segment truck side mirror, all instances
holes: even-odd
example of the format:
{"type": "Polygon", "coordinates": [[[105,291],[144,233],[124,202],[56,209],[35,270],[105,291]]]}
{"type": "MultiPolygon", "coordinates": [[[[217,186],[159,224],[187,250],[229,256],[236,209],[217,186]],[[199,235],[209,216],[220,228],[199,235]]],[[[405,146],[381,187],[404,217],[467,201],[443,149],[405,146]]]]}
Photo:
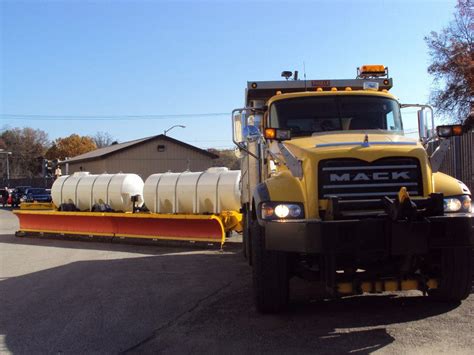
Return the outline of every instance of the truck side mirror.
{"type": "Polygon", "coordinates": [[[426,111],[423,109],[421,109],[417,111],[418,121],[418,128],[420,140],[425,140],[429,138],[429,133],[427,123],[426,111]]]}
{"type": "Polygon", "coordinates": [[[244,140],[242,132],[242,113],[240,112],[234,112],[232,117],[233,131],[233,138],[234,142],[239,143],[243,142],[244,140]]]}
{"type": "Polygon", "coordinates": [[[243,136],[249,140],[253,140],[258,139],[261,135],[260,131],[257,126],[251,125],[246,125],[243,130],[243,136]]]}
{"type": "Polygon", "coordinates": [[[236,147],[235,149],[234,147],[234,153],[235,157],[239,159],[242,158],[243,155],[240,149],[236,147]]]}
{"type": "Polygon", "coordinates": [[[252,114],[251,115],[245,116],[245,124],[243,128],[243,138],[247,140],[255,140],[261,137],[261,133],[258,127],[259,123],[258,117],[256,115],[252,114]]]}

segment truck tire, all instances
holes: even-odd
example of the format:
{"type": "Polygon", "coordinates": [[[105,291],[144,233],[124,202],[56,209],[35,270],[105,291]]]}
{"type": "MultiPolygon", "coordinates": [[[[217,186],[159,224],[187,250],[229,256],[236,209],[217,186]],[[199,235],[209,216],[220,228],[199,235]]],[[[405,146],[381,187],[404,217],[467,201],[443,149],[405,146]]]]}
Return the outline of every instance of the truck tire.
{"type": "Polygon", "coordinates": [[[247,261],[248,257],[248,250],[247,246],[248,236],[248,222],[246,214],[246,209],[243,209],[242,214],[242,229],[243,227],[242,234],[242,252],[243,256],[247,261]]]}
{"type": "Polygon", "coordinates": [[[247,260],[249,265],[252,265],[250,233],[249,213],[247,207],[243,212],[243,218],[242,223],[243,227],[242,238],[242,250],[244,258],[247,260]]]}
{"type": "Polygon", "coordinates": [[[249,254],[249,247],[248,249],[249,238],[248,223],[246,218],[244,214],[243,218],[243,222],[242,243],[242,250],[243,256],[247,261],[250,259],[249,254]]]}
{"type": "Polygon", "coordinates": [[[436,301],[449,302],[458,302],[465,299],[469,296],[471,290],[472,266],[472,254],[470,248],[447,248],[441,250],[441,279],[440,277],[438,288],[429,292],[429,296],[436,301]]]}
{"type": "Polygon", "coordinates": [[[277,313],[282,311],[288,306],[289,296],[289,285],[288,262],[287,254],[283,252],[273,251],[269,251],[265,249],[265,236],[264,229],[260,226],[256,220],[252,220],[250,232],[251,238],[252,261],[253,287],[255,303],[257,310],[262,313],[277,313]]]}

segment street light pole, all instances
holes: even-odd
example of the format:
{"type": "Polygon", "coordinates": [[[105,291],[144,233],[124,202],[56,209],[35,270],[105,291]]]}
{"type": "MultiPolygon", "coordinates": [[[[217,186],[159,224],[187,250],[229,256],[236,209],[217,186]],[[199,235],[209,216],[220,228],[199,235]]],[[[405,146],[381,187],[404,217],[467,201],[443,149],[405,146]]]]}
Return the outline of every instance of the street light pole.
{"type": "Polygon", "coordinates": [[[11,153],[12,152],[8,152],[6,156],[7,174],[7,179],[8,183],[10,179],[9,162],[9,156],[11,153]]]}
{"type": "Polygon", "coordinates": [[[169,128],[165,130],[164,131],[164,135],[166,136],[168,131],[169,131],[176,127],[185,128],[187,127],[184,125],[174,125],[169,128]]]}
{"type": "Polygon", "coordinates": [[[6,164],[7,170],[7,183],[9,184],[10,177],[9,160],[9,155],[12,155],[12,152],[8,151],[3,150],[5,149],[0,149],[0,154],[6,154],[6,164]]]}

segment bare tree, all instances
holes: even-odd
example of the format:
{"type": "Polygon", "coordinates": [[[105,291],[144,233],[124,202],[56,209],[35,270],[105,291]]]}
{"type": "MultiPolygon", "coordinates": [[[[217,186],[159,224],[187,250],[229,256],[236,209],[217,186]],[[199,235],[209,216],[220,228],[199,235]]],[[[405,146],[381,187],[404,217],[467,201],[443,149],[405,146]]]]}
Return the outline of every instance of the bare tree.
{"type": "Polygon", "coordinates": [[[98,148],[102,148],[108,146],[109,146],[115,141],[117,141],[107,132],[98,131],[92,138],[98,148]]]}
{"type": "Polygon", "coordinates": [[[432,62],[427,71],[434,76],[434,82],[435,86],[432,92],[431,99],[434,105],[440,113],[447,115],[452,120],[461,120],[465,118],[469,112],[473,100],[474,82],[473,64],[474,60],[474,48],[473,44],[474,36],[474,0],[458,0],[453,21],[439,33],[433,32],[425,38],[431,57],[432,62]]]}

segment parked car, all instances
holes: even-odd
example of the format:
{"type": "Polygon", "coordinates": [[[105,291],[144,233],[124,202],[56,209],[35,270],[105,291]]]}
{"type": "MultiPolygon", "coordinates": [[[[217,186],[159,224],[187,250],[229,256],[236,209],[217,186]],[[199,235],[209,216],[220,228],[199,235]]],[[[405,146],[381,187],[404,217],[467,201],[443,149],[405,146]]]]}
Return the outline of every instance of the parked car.
{"type": "Polygon", "coordinates": [[[17,186],[13,191],[11,201],[12,199],[12,204],[11,202],[12,207],[17,207],[19,206],[21,202],[21,198],[26,195],[25,194],[26,190],[31,189],[31,186],[17,186]]]}
{"type": "Polygon", "coordinates": [[[27,189],[32,188],[32,186],[19,186],[15,187],[15,188],[14,192],[18,193],[22,193],[24,194],[27,189]]]}
{"type": "Polygon", "coordinates": [[[27,189],[32,188],[31,186],[17,186],[11,195],[11,203],[12,207],[17,207],[20,205],[22,197],[25,196],[25,193],[27,189]]]}
{"type": "Polygon", "coordinates": [[[8,188],[3,188],[5,189],[0,189],[0,204],[4,205],[2,206],[5,207],[8,203],[8,201],[10,197],[10,192],[8,188]]]}
{"type": "Polygon", "coordinates": [[[52,200],[50,192],[49,192],[44,188],[27,188],[24,195],[21,199],[22,202],[51,202],[52,200]]]}

